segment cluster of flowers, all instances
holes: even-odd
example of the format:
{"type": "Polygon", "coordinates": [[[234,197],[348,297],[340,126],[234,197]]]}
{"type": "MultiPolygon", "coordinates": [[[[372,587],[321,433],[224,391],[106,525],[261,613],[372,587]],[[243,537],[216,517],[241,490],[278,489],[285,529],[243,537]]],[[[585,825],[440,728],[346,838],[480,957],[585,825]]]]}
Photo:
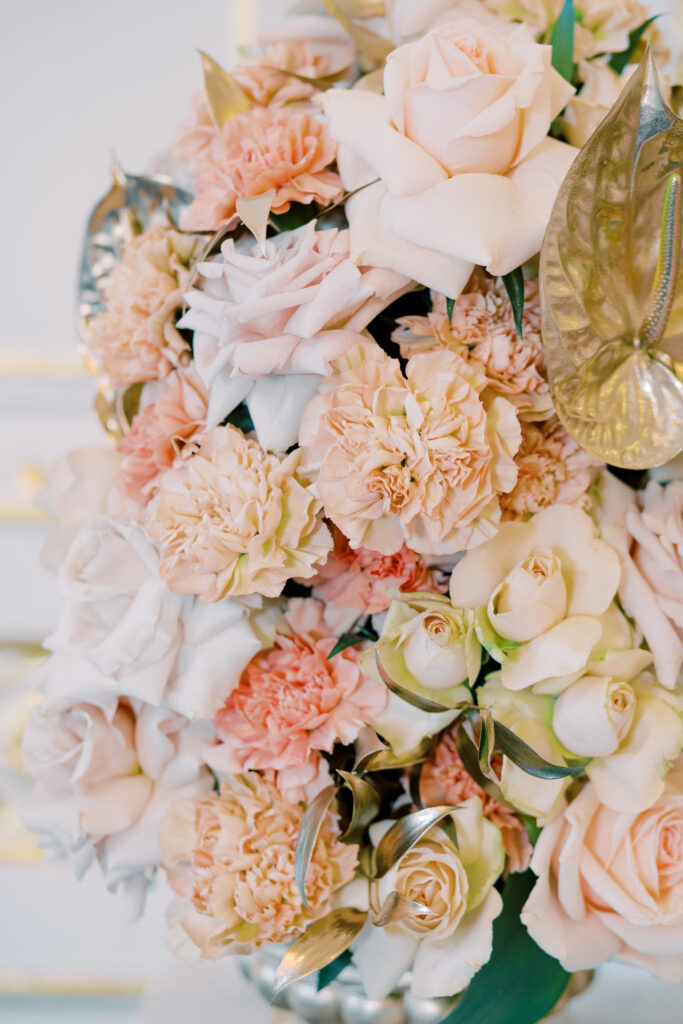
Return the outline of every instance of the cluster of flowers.
{"type": "Polygon", "coordinates": [[[599,113],[603,77],[616,96],[623,82],[607,63],[648,15],[639,2],[586,2],[574,36],[579,92],[552,67],[549,42],[560,0],[519,5],[503,0],[396,3],[385,18],[372,17],[351,37],[329,16],[292,17],[277,38],[225,77],[237,107],[220,113],[207,84],[174,150],[197,196],[178,226],[152,222],[130,240],[105,286],[105,309],[91,324],[92,352],[112,388],[140,390],[139,408],[114,446],[73,452],[58,465],[46,498],[59,523],[46,551],[66,601],[38,680],[44,696],[25,734],[25,761],[37,782],[23,816],[51,850],[68,856],[79,873],[97,859],[107,882],[138,913],[148,881],[161,866],[178,898],[169,913],[171,943],[210,958],[293,940],[336,907],[368,912],[351,949],[369,996],[384,997],[411,966],[416,996],[460,992],[488,959],[506,876],[530,867],[538,878],[521,915],[533,939],[571,971],[618,956],[672,980],[683,977],[683,694],[676,688],[683,659],[683,483],[654,481],[635,491],[577,446],[555,417],[545,371],[537,281],[527,266],[521,322],[501,280],[537,254],[558,186],[599,113]],[[420,807],[452,806],[451,824],[433,825],[380,875],[369,866],[387,831],[420,807]],[[477,741],[491,723],[512,732],[556,771],[532,774],[511,748],[477,760],[477,741]],[[376,806],[375,821],[359,823],[344,779],[353,772],[376,806]],[[321,805],[303,890],[296,877],[302,826],[321,805]],[[355,46],[387,42],[382,75],[355,46]]]}

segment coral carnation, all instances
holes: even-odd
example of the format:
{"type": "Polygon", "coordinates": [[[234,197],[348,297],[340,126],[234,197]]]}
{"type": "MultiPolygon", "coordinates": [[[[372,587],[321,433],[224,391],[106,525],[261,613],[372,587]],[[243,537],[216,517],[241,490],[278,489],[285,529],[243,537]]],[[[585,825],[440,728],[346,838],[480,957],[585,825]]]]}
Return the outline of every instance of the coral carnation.
{"type": "Polygon", "coordinates": [[[532,850],[525,828],[519,818],[510,810],[485,793],[467,772],[458,753],[453,731],[447,731],[442,737],[434,753],[424,765],[420,777],[420,795],[426,807],[447,804],[458,806],[475,795],[483,802],[483,815],[500,828],[506,854],[514,871],[524,871],[528,865],[532,850]]]}
{"type": "Polygon", "coordinates": [[[331,752],[335,742],[352,743],[363,726],[384,708],[388,696],[384,684],[363,674],[359,666],[360,652],[349,647],[327,660],[338,639],[330,635],[324,621],[322,603],[309,600],[292,600],[287,619],[295,632],[277,637],[274,647],[254,657],[243,672],[239,683],[213,721],[222,744],[211,752],[211,765],[218,771],[237,772],[249,769],[274,770],[279,789],[298,797],[302,788],[313,783],[313,789],[320,788],[319,751],[331,752]]]}
{"type": "Polygon", "coordinates": [[[329,137],[326,126],[311,114],[286,109],[256,108],[226,122],[207,145],[200,149],[195,162],[196,181],[199,193],[182,222],[184,230],[215,230],[234,217],[237,199],[262,194],[272,188],[277,191],[271,208],[277,213],[288,211],[291,202],[329,204],[340,198],[344,190],[338,174],[327,169],[336,159],[336,145],[329,137]]]}
{"type": "Polygon", "coordinates": [[[125,244],[121,261],[114,269],[104,285],[106,311],[94,317],[91,326],[92,345],[104,371],[113,385],[122,386],[165,377],[172,368],[190,357],[189,349],[175,326],[183,303],[183,293],[189,284],[191,263],[196,257],[202,244],[200,240],[156,223],[125,244]]]}
{"type": "Polygon", "coordinates": [[[265,453],[258,444],[233,427],[217,427],[207,433],[196,453],[163,475],[157,500],[149,507],[146,522],[148,533],[160,543],[160,573],[173,592],[198,594],[203,602],[217,601],[229,595],[261,594],[268,597],[278,596],[288,578],[311,578],[333,544],[328,530],[318,515],[320,504],[299,472],[300,452],[294,452],[282,459],[265,453]]]}
{"type": "Polygon", "coordinates": [[[333,892],[352,879],[357,861],[357,847],[339,843],[336,815],[329,810],[323,817],[306,879],[307,907],[303,904],[294,877],[294,853],[303,815],[303,807],[286,802],[272,784],[253,773],[224,782],[221,792],[196,801],[184,800],[172,806],[160,824],[160,840],[170,884],[182,901],[174,915],[180,928],[209,960],[231,953],[245,953],[267,942],[281,943],[298,936],[311,921],[328,913],[333,892]]]}
{"type": "Polygon", "coordinates": [[[504,396],[515,405],[519,413],[536,416],[547,413],[552,407],[549,386],[545,377],[545,353],[542,345],[538,283],[529,279],[525,283],[525,298],[521,339],[515,326],[511,304],[501,283],[482,275],[474,275],[468,289],[456,299],[449,319],[444,295],[436,295],[432,313],[424,317],[412,316],[401,318],[393,337],[406,357],[433,348],[443,347],[480,366],[486,374],[491,390],[504,396]]]}
{"type": "Polygon", "coordinates": [[[484,393],[486,376],[453,352],[439,351],[416,355],[409,360],[404,378],[398,361],[388,358],[378,346],[369,344],[357,346],[335,361],[336,374],[323,382],[320,394],[309,402],[302,419],[300,434],[306,467],[318,474],[316,485],[326,514],[350,540],[353,547],[362,546],[386,555],[396,554],[405,542],[415,551],[444,555],[472,546],[492,535],[500,515],[498,495],[513,488],[517,473],[513,458],[522,437],[515,410],[506,399],[484,393]]]}
{"type": "Polygon", "coordinates": [[[541,423],[522,422],[522,443],[515,459],[518,470],[518,478],[514,489],[501,497],[504,518],[515,518],[527,516],[551,505],[562,504],[575,504],[584,509],[588,509],[592,503],[587,492],[604,466],[602,462],[583,450],[570,436],[555,416],[541,423]]]}
{"type": "Polygon", "coordinates": [[[149,387],[157,389],[151,400],[134,418],[129,433],[118,443],[118,449],[124,456],[115,485],[136,504],[144,506],[157,491],[159,474],[172,466],[178,453],[186,443],[197,436],[205,427],[208,395],[193,366],[173,372],[163,381],[149,387]]]}

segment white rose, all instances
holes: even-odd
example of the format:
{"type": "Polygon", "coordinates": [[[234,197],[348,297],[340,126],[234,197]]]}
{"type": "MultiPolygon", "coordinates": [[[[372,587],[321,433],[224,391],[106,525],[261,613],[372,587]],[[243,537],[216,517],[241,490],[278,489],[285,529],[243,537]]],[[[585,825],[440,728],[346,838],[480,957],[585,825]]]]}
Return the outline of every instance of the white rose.
{"type": "Polygon", "coordinates": [[[34,711],[25,734],[24,751],[27,770],[38,780],[21,812],[26,827],[39,833],[40,844],[58,854],[68,855],[77,874],[81,875],[96,857],[101,863],[106,886],[121,893],[133,917],[140,913],[147,882],[161,858],[157,835],[157,825],[169,802],[183,796],[199,796],[211,790],[213,781],[203,759],[214,738],[210,722],[193,724],[172,712],[136,702],[119,701],[113,697],[94,703],[80,703],[53,710],[43,704],[34,711]]]}
{"type": "MultiPolygon", "coordinates": [[[[375,915],[392,892],[425,905],[429,912],[382,927],[374,925],[371,918],[353,947],[353,956],[370,999],[383,999],[392,991],[405,971],[412,969],[411,992],[420,999],[454,994],[465,988],[474,974],[490,957],[493,921],[502,908],[501,898],[493,887],[504,866],[504,854],[500,830],[483,817],[481,800],[473,796],[451,814],[459,837],[457,849],[441,829],[435,828],[400,858],[387,874],[370,886],[370,904],[375,915]]],[[[377,844],[393,822],[387,821],[374,824],[370,831],[372,842],[377,844]]]]}
{"type": "Polygon", "coordinates": [[[55,631],[44,642],[56,654],[43,665],[38,674],[51,697],[90,700],[94,694],[116,694],[139,698],[156,705],[163,700],[188,718],[212,717],[238,682],[244,667],[265,642],[256,623],[259,613],[237,600],[225,600],[215,606],[203,605],[194,598],[171,593],[159,576],[158,554],[139,524],[96,515],[87,521],[73,540],[58,574],[62,593],[68,598],[55,631]]]}
{"type": "Polygon", "coordinates": [[[553,729],[560,742],[569,750],[581,756],[592,757],[604,756],[614,753],[630,729],[635,712],[636,700],[632,687],[626,680],[587,675],[572,684],[558,697],[553,714],[553,729]]]}
{"type": "Polygon", "coordinates": [[[495,537],[465,554],[451,575],[450,596],[455,606],[479,609],[477,623],[492,655],[502,662],[500,676],[503,685],[512,690],[535,686],[566,686],[584,671],[605,630],[604,615],[610,611],[620,579],[621,568],[618,552],[596,536],[596,529],[588,514],[573,506],[557,505],[543,510],[526,522],[504,522],[495,537]],[[519,645],[501,652],[494,635],[489,643],[484,635],[488,619],[503,641],[507,638],[519,645]],[[488,616],[481,615],[488,608],[488,616]]]}
{"type": "Polygon", "coordinates": [[[41,552],[41,558],[45,566],[52,571],[56,572],[77,532],[88,518],[107,511],[110,489],[119,470],[122,458],[121,454],[112,448],[90,446],[74,450],[57,460],[50,471],[44,488],[36,503],[56,521],[56,528],[46,541],[41,552]]]}
{"type": "Polygon", "coordinates": [[[454,298],[461,293],[475,264],[485,265],[494,276],[511,271],[538,251],[557,191],[577,151],[546,136],[552,121],[574,91],[550,65],[550,47],[536,44],[522,26],[507,35],[476,19],[463,19],[438,27],[419,40],[401,47],[388,56],[384,78],[385,96],[362,90],[329,90],[323,100],[332,135],[341,144],[338,163],[346,189],[369,185],[347,202],[352,256],[357,262],[392,268],[454,298]]]}

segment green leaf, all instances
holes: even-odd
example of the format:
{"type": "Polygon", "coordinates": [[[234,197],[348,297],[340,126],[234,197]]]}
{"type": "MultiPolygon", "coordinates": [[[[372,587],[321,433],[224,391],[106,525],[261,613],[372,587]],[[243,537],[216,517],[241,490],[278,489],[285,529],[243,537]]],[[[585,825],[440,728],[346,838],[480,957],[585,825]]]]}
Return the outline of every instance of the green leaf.
{"type": "Polygon", "coordinates": [[[309,204],[296,203],[292,202],[288,210],[280,214],[275,214],[271,213],[270,218],[271,223],[275,226],[278,232],[282,232],[294,230],[308,223],[317,217],[317,209],[313,203],[309,204]]]}
{"type": "Polygon", "coordinates": [[[454,307],[455,300],[451,298],[446,298],[446,307],[448,320],[450,325],[452,322],[452,315],[454,307]]]}
{"type": "Polygon", "coordinates": [[[562,9],[552,31],[550,42],[552,49],[551,64],[567,81],[572,82],[574,70],[574,29],[576,17],[574,7],[573,0],[565,0],[562,9]]]}
{"type": "Polygon", "coordinates": [[[499,722],[494,719],[495,735],[495,743],[502,753],[524,771],[533,776],[543,779],[559,779],[582,774],[589,759],[570,761],[564,765],[556,765],[547,761],[514,733],[499,722]]]}
{"type": "Polygon", "coordinates": [[[327,661],[344,650],[367,640],[371,641],[375,641],[379,638],[376,632],[366,627],[362,626],[356,632],[350,633],[343,633],[339,638],[327,658],[327,661]]]}
{"type": "Polygon", "coordinates": [[[456,732],[456,747],[459,755],[467,772],[479,787],[489,796],[504,806],[508,806],[498,785],[483,775],[479,766],[476,746],[461,723],[456,732]]]}
{"type": "Polygon", "coordinates": [[[507,274],[502,276],[502,280],[509,298],[512,306],[514,322],[519,336],[523,337],[523,329],[522,322],[524,306],[524,280],[522,268],[519,267],[507,274]]]}
{"type": "Polygon", "coordinates": [[[229,424],[235,427],[245,433],[253,432],[254,426],[250,413],[245,402],[241,402],[223,421],[224,425],[229,424]]]}
{"type": "Polygon", "coordinates": [[[646,20],[629,34],[629,42],[627,48],[623,51],[612,54],[608,63],[611,69],[616,73],[620,75],[631,61],[644,34],[648,28],[660,15],[654,15],[646,20]]]}
{"type": "Polygon", "coordinates": [[[535,846],[541,832],[541,828],[534,817],[530,815],[518,814],[518,816],[524,826],[531,844],[535,846]]]}
{"type": "Polygon", "coordinates": [[[319,971],[317,979],[317,992],[325,988],[338,977],[345,968],[351,963],[352,959],[351,954],[349,950],[345,950],[334,960],[319,971]]]}
{"type": "Polygon", "coordinates": [[[443,1020],[442,1024],[535,1024],[549,1014],[562,995],[570,980],[570,974],[562,968],[559,962],[541,950],[531,938],[520,919],[521,910],[536,880],[532,872],[528,871],[522,874],[511,874],[503,890],[503,910],[493,925],[493,947],[490,959],[476,974],[455,1009],[443,1020]]]}

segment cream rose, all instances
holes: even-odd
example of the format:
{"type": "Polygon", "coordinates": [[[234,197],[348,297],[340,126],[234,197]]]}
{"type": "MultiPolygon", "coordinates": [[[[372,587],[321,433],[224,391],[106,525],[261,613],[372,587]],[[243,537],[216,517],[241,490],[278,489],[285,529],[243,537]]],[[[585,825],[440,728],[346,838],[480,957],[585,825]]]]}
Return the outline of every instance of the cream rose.
{"type": "Polygon", "coordinates": [[[369,185],[346,203],[354,260],[388,267],[455,298],[461,293],[475,264],[485,265],[494,276],[507,273],[538,252],[556,192],[576,153],[572,147],[546,137],[551,123],[574,91],[552,68],[550,47],[536,44],[522,26],[507,35],[477,19],[469,18],[444,24],[389,54],[384,75],[385,96],[358,90],[328,90],[323,100],[332,136],[340,142],[339,167],[347,190],[369,185]]]}
{"type": "Polygon", "coordinates": [[[580,74],[584,83],[576,96],[570,98],[562,119],[562,124],[569,143],[579,148],[585,144],[607,114],[619,96],[630,75],[617,75],[609,66],[606,58],[582,62],[580,66],[580,74]]]}
{"type": "Polygon", "coordinates": [[[476,609],[481,641],[502,664],[500,676],[503,686],[515,690],[536,685],[548,690],[566,686],[581,674],[610,625],[605,616],[612,608],[620,577],[620,563],[617,551],[596,536],[596,528],[587,514],[572,505],[556,505],[543,510],[526,522],[504,522],[495,537],[466,554],[451,573],[450,596],[455,606],[476,609]]]}
{"type": "Polygon", "coordinates": [[[539,878],[522,912],[522,918],[534,940],[570,971],[588,969],[614,957],[645,968],[669,981],[683,981],[683,764],[680,760],[667,778],[666,790],[653,805],[639,813],[617,813],[602,805],[593,786],[588,784],[567,808],[563,816],[542,831],[530,865],[539,878]]]}
{"type": "MultiPolygon", "coordinates": [[[[440,828],[434,828],[396,862],[388,873],[370,886],[370,904],[375,916],[388,897],[395,892],[426,907],[426,912],[383,927],[369,922],[354,945],[353,956],[370,999],[382,999],[392,991],[402,974],[412,967],[412,993],[418,997],[446,996],[461,991],[490,956],[493,920],[500,912],[503,903],[493,886],[503,869],[505,858],[500,830],[483,816],[481,800],[471,797],[454,810],[452,816],[458,838],[458,849],[440,828]]],[[[392,823],[387,821],[374,824],[369,832],[376,845],[392,823]]]]}

